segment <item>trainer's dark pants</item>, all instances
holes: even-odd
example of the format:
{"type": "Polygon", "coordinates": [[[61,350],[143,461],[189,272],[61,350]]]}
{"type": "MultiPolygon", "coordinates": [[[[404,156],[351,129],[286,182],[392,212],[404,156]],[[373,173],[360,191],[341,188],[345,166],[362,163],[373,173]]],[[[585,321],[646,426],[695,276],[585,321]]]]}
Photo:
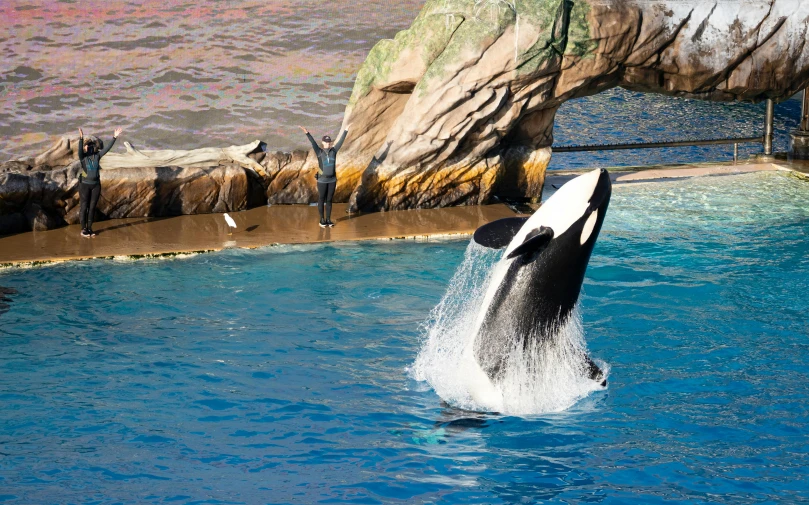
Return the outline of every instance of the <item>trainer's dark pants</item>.
{"type": "Polygon", "coordinates": [[[324,218],[324,202],[325,204],[325,219],[329,221],[332,208],[332,202],[337,182],[323,183],[318,182],[317,185],[319,198],[318,199],[318,212],[322,221],[324,218]]]}
{"type": "Polygon", "coordinates": [[[101,187],[100,183],[94,185],[81,183],[79,185],[79,191],[81,203],[80,210],[80,222],[83,230],[92,228],[94,214],[95,212],[97,203],[100,195],[101,187]]]}

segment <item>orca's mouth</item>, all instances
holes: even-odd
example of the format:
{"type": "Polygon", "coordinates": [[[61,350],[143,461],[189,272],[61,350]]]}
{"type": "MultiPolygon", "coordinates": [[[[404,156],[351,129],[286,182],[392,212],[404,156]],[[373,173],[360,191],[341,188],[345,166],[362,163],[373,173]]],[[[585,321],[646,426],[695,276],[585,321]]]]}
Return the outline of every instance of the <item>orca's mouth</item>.
{"type": "Polygon", "coordinates": [[[586,212],[588,214],[600,208],[605,202],[609,200],[611,193],[611,182],[609,174],[607,170],[602,168],[600,169],[599,178],[595,188],[590,198],[588,208],[586,212]]]}

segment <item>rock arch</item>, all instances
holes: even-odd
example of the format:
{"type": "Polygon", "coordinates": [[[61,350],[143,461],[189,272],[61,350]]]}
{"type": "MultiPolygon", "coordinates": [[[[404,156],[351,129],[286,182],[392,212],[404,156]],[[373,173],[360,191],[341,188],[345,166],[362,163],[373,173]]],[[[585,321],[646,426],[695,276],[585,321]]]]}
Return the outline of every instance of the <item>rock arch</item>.
{"type": "Polygon", "coordinates": [[[428,0],[411,28],[375,45],[359,71],[345,115],[345,124],[351,124],[352,133],[341,157],[342,168],[355,185],[349,201],[352,212],[487,203],[494,195],[529,197],[540,195],[550,157],[555,113],[561,102],[619,86],[633,90],[715,101],[785,99],[809,84],[809,0],[724,0],[711,2],[677,0],[428,0]]]}

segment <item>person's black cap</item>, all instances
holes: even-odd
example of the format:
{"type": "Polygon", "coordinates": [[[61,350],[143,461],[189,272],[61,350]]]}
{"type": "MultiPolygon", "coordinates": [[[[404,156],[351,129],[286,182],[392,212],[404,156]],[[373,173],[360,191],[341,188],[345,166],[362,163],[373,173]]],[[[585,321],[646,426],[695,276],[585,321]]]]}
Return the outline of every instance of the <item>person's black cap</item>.
{"type": "Polygon", "coordinates": [[[332,141],[331,137],[327,135],[326,135],[322,137],[322,141],[325,142],[331,143],[332,141]]]}
{"type": "Polygon", "coordinates": [[[99,139],[84,139],[84,142],[85,146],[94,148],[95,150],[99,150],[103,149],[103,143],[104,142],[99,139]]]}

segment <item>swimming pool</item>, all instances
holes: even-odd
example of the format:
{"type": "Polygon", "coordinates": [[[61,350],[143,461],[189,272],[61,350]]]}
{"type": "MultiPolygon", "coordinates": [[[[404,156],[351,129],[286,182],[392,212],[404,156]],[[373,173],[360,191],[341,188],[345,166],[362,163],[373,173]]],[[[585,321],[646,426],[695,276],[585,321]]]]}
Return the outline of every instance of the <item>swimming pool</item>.
{"type": "Polygon", "coordinates": [[[410,372],[425,335],[425,324],[464,257],[468,241],[350,243],[226,252],[163,260],[93,261],[0,271],[0,285],[19,290],[0,319],[0,503],[535,503],[540,501],[622,503],[793,503],[809,499],[805,483],[809,462],[806,295],[809,290],[809,185],[792,175],[765,173],[616,187],[602,233],[591,261],[580,306],[590,354],[611,366],[608,390],[593,393],[562,412],[523,416],[473,414],[446,406],[430,387],[410,372]]]}

